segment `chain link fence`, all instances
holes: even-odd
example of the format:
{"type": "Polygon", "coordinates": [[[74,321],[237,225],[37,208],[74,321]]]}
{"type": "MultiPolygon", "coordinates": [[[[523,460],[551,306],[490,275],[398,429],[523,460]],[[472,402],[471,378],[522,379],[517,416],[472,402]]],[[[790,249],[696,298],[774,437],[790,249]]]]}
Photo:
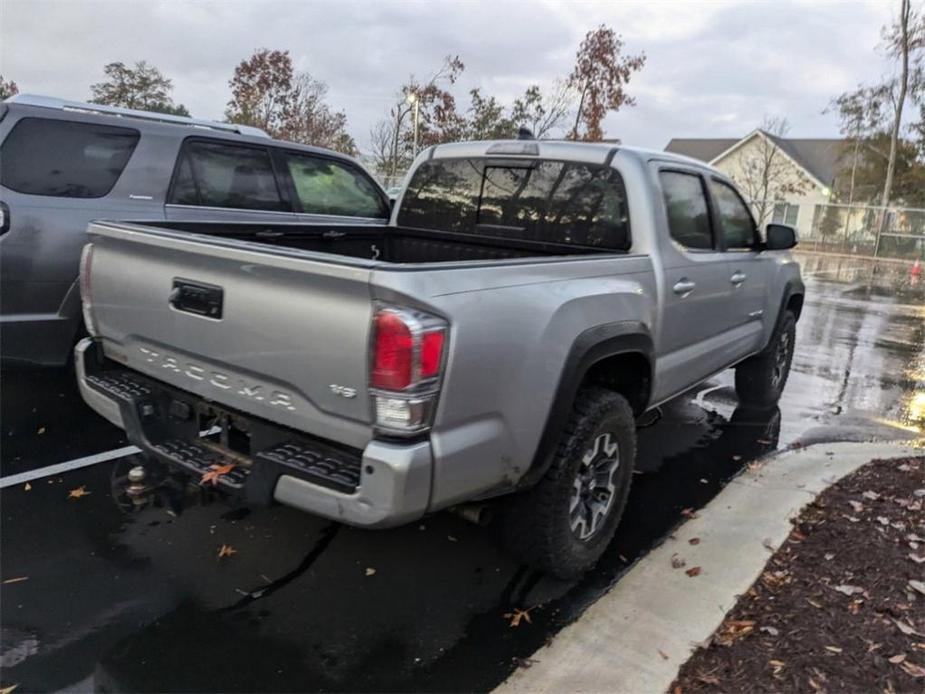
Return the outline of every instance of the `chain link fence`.
{"type": "Polygon", "coordinates": [[[925,209],[836,204],[799,204],[779,203],[774,206],[771,221],[788,224],[797,228],[801,250],[862,256],[906,259],[910,260],[925,259],[925,209]]]}

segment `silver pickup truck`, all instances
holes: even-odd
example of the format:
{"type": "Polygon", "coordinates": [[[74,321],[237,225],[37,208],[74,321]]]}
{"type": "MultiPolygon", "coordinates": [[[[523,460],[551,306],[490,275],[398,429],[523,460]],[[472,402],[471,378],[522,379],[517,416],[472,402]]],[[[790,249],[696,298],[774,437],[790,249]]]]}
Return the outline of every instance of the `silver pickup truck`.
{"type": "Polygon", "coordinates": [[[505,543],[526,562],[560,576],[573,576],[592,566],[613,536],[627,498],[635,459],[635,418],[726,368],[734,367],[740,400],[763,407],[777,401],[787,379],[804,292],[798,267],[787,251],[797,242],[792,228],[773,224],[760,234],[746,204],[727,177],[702,163],[669,154],[608,145],[522,140],[438,145],[419,155],[386,225],[92,222],[81,265],[81,287],[88,337],[75,350],[80,389],[92,408],[123,429],[143,451],[150,476],[185,476],[256,504],[278,502],[350,524],[375,528],[405,523],[438,509],[491,500],[505,543]]]}

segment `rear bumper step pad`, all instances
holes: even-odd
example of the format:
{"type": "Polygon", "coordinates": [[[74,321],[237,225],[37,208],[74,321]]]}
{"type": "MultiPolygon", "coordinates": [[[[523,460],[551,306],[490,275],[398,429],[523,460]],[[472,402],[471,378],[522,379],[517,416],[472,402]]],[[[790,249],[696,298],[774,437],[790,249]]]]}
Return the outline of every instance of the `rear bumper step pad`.
{"type": "Polygon", "coordinates": [[[342,449],[235,411],[235,416],[246,420],[260,430],[264,448],[250,451],[250,465],[242,464],[239,455],[227,455],[195,437],[195,422],[175,423],[168,413],[172,402],[186,402],[194,412],[197,398],[147,378],[135,372],[118,368],[107,368],[85,376],[87,386],[117,401],[130,440],[150,456],[181,469],[200,479],[215,466],[236,465],[230,471],[217,477],[215,486],[233,494],[243,494],[250,502],[271,503],[278,478],[282,475],[289,475],[343,494],[356,494],[361,478],[361,452],[342,449]]]}

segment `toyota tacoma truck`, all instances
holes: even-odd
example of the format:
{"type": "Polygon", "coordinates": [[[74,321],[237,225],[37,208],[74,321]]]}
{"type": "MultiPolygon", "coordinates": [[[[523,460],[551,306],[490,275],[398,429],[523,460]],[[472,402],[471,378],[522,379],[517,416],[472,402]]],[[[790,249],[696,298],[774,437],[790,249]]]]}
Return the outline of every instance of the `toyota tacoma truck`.
{"type": "Polygon", "coordinates": [[[80,285],[88,337],[77,345],[75,362],[81,391],[89,406],[124,430],[145,456],[145,468],[214,486],[253,505],[278,502],[355,526],[386,528],[447,507],[491,503],[506,546],[524,561],[560,577],[575,576],[593,565],[613,536],[628,496],[636,451],[635,421],[645,412],[732,366],[740,401],[765,407],[777,402],[787,380],[804,293],[798,267],[788,251],[797,242],[793,228],[772,223],[760,232],[744,200],[726,175],[700,162],[670,154],[601,144],[516,140],[438,145],[418,155],[386,225],[201,222],[91,222],[81,265],[80,285]]]}

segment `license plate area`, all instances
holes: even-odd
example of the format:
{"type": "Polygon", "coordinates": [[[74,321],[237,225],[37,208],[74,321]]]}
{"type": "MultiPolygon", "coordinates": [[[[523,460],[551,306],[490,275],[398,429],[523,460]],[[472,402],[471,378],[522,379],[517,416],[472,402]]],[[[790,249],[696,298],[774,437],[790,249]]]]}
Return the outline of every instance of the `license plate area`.
{"type": "Polygon", "coordinates": [[[169,300],[170,305],[176,310],[217,320],[221,320],[223,313],[223,291],[222,287],[195,282],[179,278],[174,278],[169,300]]]}

